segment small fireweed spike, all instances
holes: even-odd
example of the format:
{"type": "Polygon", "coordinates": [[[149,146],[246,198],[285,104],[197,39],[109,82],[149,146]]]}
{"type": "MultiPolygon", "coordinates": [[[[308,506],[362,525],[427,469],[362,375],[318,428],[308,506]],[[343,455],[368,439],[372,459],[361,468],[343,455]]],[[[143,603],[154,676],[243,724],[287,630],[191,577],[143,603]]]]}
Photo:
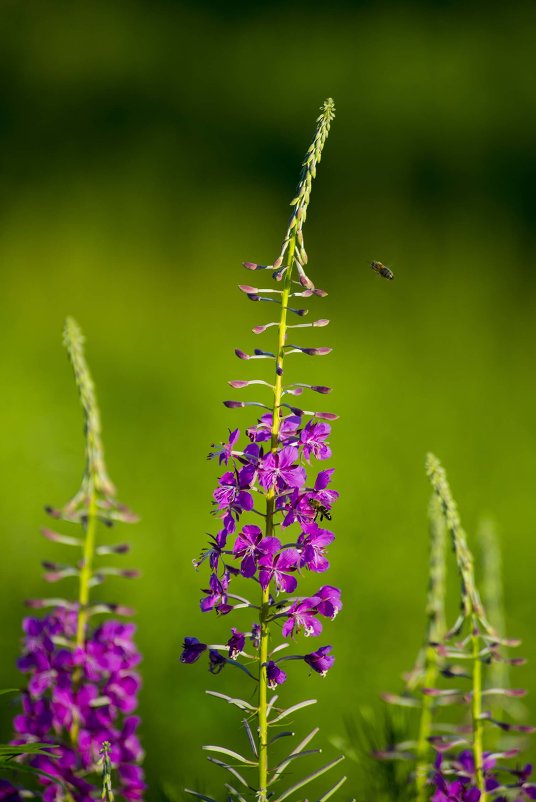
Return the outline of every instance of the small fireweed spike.
{"type": "Polygon", "coordinates": [[[111,524],[118,521],[133,522],[137,517],[117,500],[115,487],[109,478],[105,464],[99,411],[94,386],[85,357],[81,331],[73,319],[67,319],[63,339],[72,365],[84,415],[85,465],[80,490],[67,504],[52,513],[57,522],[77,522],[81,530],[78,538],[45,528],[43,535],[54,544],[78,550],[74,566],[49,560],[43,562],[46,580],[57,583],[68,577],[76,581],[77,600],[58,598],[29,600],[26,605],[34,611],[45,611],[39,617],[34,614],[23,619],[23,649],[17,668],[27,676],[22,711],[15,716],[13,724],[17,743],[54,743],[57,760],[38,754],[29,758],[30,765],[38,771],[44,800],[67,800],[65,789],[76,789],[76,802],[92,802],[102,793],[102,799],[114,800],[110,773],[117,772],[116,793],[123,800],[141,800],[145,789],[142,761],[143,752],[136,733],[139,723],[135,712],[141,680],[137,667],[142,659],[134,643],[135,626],[116,617],[131,616],[133,611],[116,603],[92,602],[91,590],[111,575],[131,579],[140,575],[135,569],[100,565],[101,558],[129,553],[126,543],[97,544],[103,526],[108,541],[111,524]]]}
{"type": "MultiPolygon", "coordinates": [[[[323,298],[327,293],[316,289],[303,268],[308,262],[302,234],[314,176],[333,116],[333,102],[329,99],[322,107],[313,142],[306,155],[280,255],[270,268],[248,262],[243,264],[249,270],[270,269],[276,284],[269,289],[243,284],[239,288],[250,300],[277,300],[280,307],[279,320],[253,327],[255,335],[275,329],[273,351],[256,348],[250,353],[237,349],[234,354],[243,361],[257,358],[274,359],[274,373],[270,380],[230,380],[231,387],[241,390],[252,384],[267,388],[267,403],[229,400],[223,403],[230,408],[263,407],[266,411],[242,432],[233,429],[227,441],[212,447],[222,469],[212,498],[216,525],[207,547],[193,565],[208,573],[199,603],[201,612],[219,616],[227,628],[223,644],[212,645],[189,634],[184,640],[180,661],[184,664],[203,663],[213,675],[237,668],[244,681],[244,694],[208,692],[235,706],[247,717],[245,754],[211,743],[203,748],[224,757],[211,761],[228,771],[261,802],[277,802],[292,795],[339,763],[342,758],[336,758],[283,791],[275,785],[284,779],[286,767],[302,754],[317,728],[282,760],[271,757],[271,744],[283,735],[276,729],[280,721],[315,702],[309,699],[283,708],[275,706],[275,690],[284,693],[302,675],[328,676],[336,660],[329,645],[292,654],[294,642],[319,635],[342,607],[339,589],[324,583],[312,597],[299,596],[299,585],[306,576],[326,574],[335,535],[323,525],[332,520],[331,509],[339,494],[329,487],[334,469],[317,470],[331,457],[329,421],[337,419],[334,413],[302,410],[282,402],[284,394],[301,395],[305,390],[327,395],[331,389],[325,385],[300,382],[284,386],[285,358],[290,352],[308,356],[326,356],[332,348],[286,344],[289,313],[304,317],[308,310],[289,307],[290,296],[323,298]],[[249,634],[232,621],[236,610],[249,611],[252,617],[249,634]],[[251,585],[251,593],[242,593],[241,586],[251,585]],[[293,291],[297,280],[301,290],[293,291]]],[[[324,318],[295,328],[323,327],[329,322],[324,318]]],[[[343,777],[321,797],[326,800],[345,782],[343,777]]]]}
{"type": "Polygon", "coordinates": [[[504,800],[503,789],[511,789],[516,800],[536,798],[536,785],[530,783],[531,766],[520,773],[517,768],[509,768],[503,760],[518,755],[519,749],[498,750],[491,747],[490,725],[505,733],[530,734],[534,727],[498,720],[486,706],[494,704],[495,697],[515,698],[524,695],[523,688],[490,687],[486,682],[487,676],[505,676],[494,671],[494,662],[508,660],[502,653],[503,648],[519,645],[517,641],[500,637],[490,623],[476,584],[473,557],[443,468],[435,456],[427,455],[426,468],[433,492],[430,508],[430,552],[428,597],[426,609],[428,618],[424,643],[414,668],[405,678],[406,684],[402,695],[387,694],[383,697],[387,703],[419,709],[419,726],[417,740],[412,742],[412,733],[404,733],[403,742],[384,751],[381,759],[405,759],[415,762],[414,780],[416,802],[428,802],[434,786],[433,801],[457,800],[464,802],[485,802],[492,798],[504,800]],[[452,626],[447,625],[445,612],[446,582],[446,547],[447,537],[453,547],[459,580],[461,612],[452,626]],[[460,710],[460,715],[445,727],[437,713],[447,706],[460,710]],[[457,685],[462,680],[461,687],[442,687],[441,678],[457,685]]]}

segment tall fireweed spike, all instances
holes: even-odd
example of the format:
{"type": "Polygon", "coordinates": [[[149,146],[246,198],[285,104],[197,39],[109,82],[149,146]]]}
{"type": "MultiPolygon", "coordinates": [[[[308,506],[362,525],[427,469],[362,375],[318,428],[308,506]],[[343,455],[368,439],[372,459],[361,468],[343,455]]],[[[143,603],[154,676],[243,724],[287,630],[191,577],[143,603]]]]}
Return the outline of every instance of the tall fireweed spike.
{"type": "Polygon", "coordinates": [[[133,522],[137,517],[117,500],[115,488],[106,471],[101,435],[101,425],[94,385],[84,354],[82,333],[71,317],[65,324],[64,341],[73,369],[84,416],[85,466],[80,489],[64,507],[52,512],[58,522],[78,522],[81,536],[75,538],[47,529],[43,533],[51,542],[80,550],[80,560],[74,565],[45,561],[47,581],[60,581],[66,577],[75,577],[78,587],[76,602],[65,599],[33,600],[28,605],[36,610],[48,609],[45,616],[25,618],[23,624],[24,637],[23,652],[17,667],[28,676],[27,687],[23,694],[23,711],[13,719],[17,744],[36,741],[57,744],[58,760],[40,755],[30,760],[31,765],[39,770],[44,799],[56,802],[92,802],[102,789],[101,767],[105,785],[105,799],[113,800],[110,776],[112,768],[117,771],[117,790],[123,800],[141,800],[145,787],[141,762],[143,754],[136,732],[140,720],[134,714],[141,680],[136,668],[141,658],[133,640],[135,626],[109,617],[98,624],[93,624],[94,616],[131,615],[131,611],[116,603],[91,603],[91,589],[110,575],[132,578],[138,575],[136,570],[96,565],[96,561],[111,554],[122,555],[129,551],[127,543],[96,545],[101,524],[108,538],[110,524],[118,521],[133,522]]]}
{"type": "MultiPolygon", "coordinates": [[[[240,783],[239,799],[278,802],[300,792],[303,787],[338,764],[342,758],[334,759],[297,782],[293,759],[318,751],[305,749],[316,729],[286,756],[278,752],[287,733],[271,732],[282,720],[315,702],[310,699],[285,708],[279,707],[276,690],[299,674],[298,665],[324,678],[335,662],[331,646],[324,644],[309,652],[288,653],[283,649],[297,638],[322,635],[325,619],[334,619],[342,607],[340,589],[322,583],[311,597],[296,596],[300,576],[322,574],[329,569],[327,551],[336,536],[322,524],[331,520],[331,509],[339,494],[330,487],[333,469],[314,470],[309,481],[307,474],[317,462],[331,459],[329,420],[338,418],[333,412],[308,412],[282,403],[283,393],[299,394],[305,389],[327,395],[330,387],[300,382],[284,387],[285,358],[288,354],[327,355],[331,348],[287,345],[288,312],[303,316],[308,310],[295,310],[288,305],[296,273],[306,296],[324,297],[324,292],[313,293],[314,286],[303,270],[308,258],[303,245],[303,228],[313,180],[334,112],[333,100],[323,104],[312,144],[307,152],[280,256],[270,265],[280,299],[280,320],[254,327],[253,332],[259,335],[274,327],[278,330],[273,351],[255,349],[252,355],[238,349],[234,352],[240,360],[271,357],[276,361],[272,380],[230,381],[231,387],[242,388],[251,383],[266,385],[269,392],[267,412],[245,430],[245,438],[237,428],[209,455],[225,467],[212,497],[219,526],[201,557],[193,562],[198,569],[202,563],[210,569],[200,603],[201,611],[217,613],[231,624],[233,611],[241,606],[258,614],[246,632],[228,624],[226,645],[212,645],[193,636],[185,637],[180,661],[185,664],[208,660],[208,670],[213,673],[238,667],[246,685],[243,699],[209,691],[247,714],[245,754],[214,744],[203,747],[218,756],[210,761],[232,774],[240,783]],[[255,605],[229,589],[246,581],[260,597],[255,605]],[[285,791],[279,788],[288,775],[293,779],[285,791]],[[280,632],[284,642],[277,644],[276,633],[280,632]]],[[[241,289],[249,297],[274,292],[242,284],[241,289]]],[[[225,401],[227,408],[243,408],[259,402],[225,401]]],[[[344,777],[326,791],[321,798],[325,801],[342,786],[344,777]]],[[[252,271],[267,268],[248,261],[243,265],[252,271]]],[[[328,321],[322,318],[307,327],[323,327],[328,321]]]]}

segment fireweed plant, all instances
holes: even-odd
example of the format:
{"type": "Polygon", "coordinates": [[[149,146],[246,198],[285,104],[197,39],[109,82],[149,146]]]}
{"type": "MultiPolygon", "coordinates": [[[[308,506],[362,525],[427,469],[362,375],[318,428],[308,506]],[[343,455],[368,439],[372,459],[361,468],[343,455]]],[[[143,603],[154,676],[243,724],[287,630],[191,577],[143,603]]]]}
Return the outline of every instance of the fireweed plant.
{"type": "Polygon", "coordinates": [[[115,489],[107,474],[102,447],[100,416],[93,383],[84,355],[82,333],[74,320],[66,319],[64,341],[72,366],[84,413],[85,467],[81,488],[62,509],[46,508],[52,519],[81,529],[81,537],[45,529],[42,534],[49,540],[81,554],[75,565],[44,561],[45,579],[52,583],[75,577],[78,593],[76,601],[59,598],[29,600],[28,606],[36,610],[50,610],[43,615],[25,618],[23,651],[17,667],[29,678],[22,699],[22,711],[14,719],[15,743],[47,742],[57,744],[54,760],[43,754],[31,759],[31,764],[45,774],[40,775],[43,802],[88,802],[100,797],[104,781],[105,799],[112,800],[112,768],[118,797],[127,800],[141,800],[145,786],[140,764],[143,754],[136,732],[140,720],[133,713],[136,707],[140,678],[136,668],[141,659],[133,640],[135,626],[108,615],[131,616],[131,611],[121,605],[91,601],[91,590],[108,576],[134,577],[138,572],[96,564],[101,557],[124,554],[129,550],[127,544],[97,545],[99,530],[107,531],[118,522],[132,523],[137,519],[130,510],[117,501],[115,489]],[[93,623],[103,615],[102,623],[93,623]]]}
{"type": "Polygon", "coordinates": [[[494,672],[494,665],[521,665],[523,658],[509,658],[504,655],[504,647],[518,646],[519,642],[501,637],[491,623],[476,586],[473,559],[443,467],[434,455],[427,455],[426,469],[433,491],[430,509],[430,556],[426,638],[415,667],[406,677],[406,686],[402,695],[385,694],[384,699],[390,703],[419,709],[418,740],[391,744],[389,749],[378,754],[381,759],[414,760],[415,799],[419,802],[431,799],[435,802],[477,802],[536,799],[536,785],[530,783],[531,766],[518,764],[510,768],[505,761],[519,756],[520,748],[490,747],[496,740],[489,728],[517,735],[534,732],[534,728],[501,720],[496,717],[496,698],[522,697],[526,691],[507,687],[508,672],[494,672]],[[445,612],[445,548],[448,534],[451,542],[460,582],[460,613],[452,627],[447,628],[445,612]],[[446,720],[438,714],[451,706],[461,706],[465,712],[454,720],[446,720]],[[487,674],[494,678],[501,675],[503,684],[496,686],[485,682],[487,674]],[[452,681],[465,687],[447,687],[452,681]]]}
{"type": "MultiPolygon", "coordinates": [[[[304,247],[303,230],[313,181],[334,114],[334,102],[329,98],[322,106],[313,140],[307,152],[280,255],[269,267],[246,261],[243,266],[256,273],[271,274],[276,284],[266,289],[240,284],[240,288],[251,301],[273,303],[279,308],[279,320],[253,327],[254,334],[261,335],[275,326],[276,343],[273,351],[255,347],[252,355],[236,349],[239,360],[270,359],[276,364],[273,384],[262,379],[229,381],[234,390],[258,384],[269,389],[272,402],[224,401],[226,408],[260,407],[268,411],[242,434],[237,428],[209,456],[225,467],[212,497],[219,529],[195,565],[208,564],[211,573],[200,606],[204,613],[214,612],[228,621],[232,612],[240,608],[250,610],[254,617],[248,632],[229,625],[226,645],[207,644],[194,637],[185,637],[181,661],[190,665],[206,654],[211,672],[218,673],[226,666],[240,668],[255,694],[256,703],[211,691],[207,692],[236,706],[244,715],[243,723],[252,757],[247,757],[223,746],[208,745],[203,748],[225,759],[208,758],[231,774],[232,783],[226,783],[227,799],[281,802],[339,763],[341,756],[297,781],[293,761],[320,750],[306,749],[319,730],[315,727],[287,756],[274,762],[271,756],[273,743],[293,734],[280,728],[285,719],[316,700],[305,700],[285,709],[276,706],[277,694],[270,695],[299,667],[289,661],[306,663],[303,667],[324,677],[335,662],[329,644],[288,656],[285,651],[300,636],[321,636],[324,618],[333,619],[342,607],[340,589],[319,581],[317,591],[310,596],[296,595],[300,577],[307,573],[324,574],[329,566],[325,551],[335,537],[322,523],[331,520],[330,509],[339,495],[329,487],[333,468],[317,470],[314,463],[331,458],[328,440],[333,413],[303,410],[284,400],[309,390],[324,396],[331,388],[314,384],[285,384],[286,359],[291,355],[321,356],[330,353],[331,348],[296,345],[295,332],[327,325],[329,321],[288,323],[289,314],[302,319],[308,311],[290,305],[294,299],[326,296],[306,274],[307,255],[304,247]],[[233,591],[239,579],[248,583],[253,601],[233,591]],[[279,784],[291,772],[293,783],[283,791],[279,784]],[[274,643],[275,632],[280,633],[284,642],[274,643]],[[308,478],[307,468],[314,471],[308,478]]],[[[328,799],[344,784],[345,776],[322,795],[320,802],[328,799]]],[[[189,790],[196,797],[212,802],[210,797],[189,790]]]]}

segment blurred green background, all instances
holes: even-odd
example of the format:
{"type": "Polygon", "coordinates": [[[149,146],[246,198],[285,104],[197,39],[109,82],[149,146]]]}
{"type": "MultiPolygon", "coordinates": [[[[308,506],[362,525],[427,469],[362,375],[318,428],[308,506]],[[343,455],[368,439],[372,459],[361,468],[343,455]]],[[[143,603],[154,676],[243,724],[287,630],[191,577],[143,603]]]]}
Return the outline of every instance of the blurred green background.
{"type": "MultiPolygon", "coordinates": [[[[295,721],[298,733],[319,722],[324,742],[343,731],[343,716],[400,686],[399,675],[411,666],[422,635],[427,551],[425,452],[433,449],[445,463],[470,537],[484,513],[495,517],[503,540],[508,631],[524,639],[523,653],[533,660],[513,681],[536,692],[534,615],[536,438],[534,425],[536,141],[535,4],[278,2],[253,4],[206,2],[5,2],[0,12],[1,180],[0,200],[1,440],[0,528],[1,688],[19,682],[15,667],[24,599],[50,592],[41,579],[40,558],[66,559],[61,549],[40,539],[44,504],[62,504],[76,490],[83,464],[80,410],[60,336],[64,317],[73,314],[87,335],[87,352],[100,396],[109,468],[122,500],[140,512],[142,523],[116,533],[134,544],[129,562],[144,570],[141,581],[110,581],[99,593],[135,606],[145,675],[140,707],[151,801],[165,784],[197,783],[217,793],[223,780],[216,768],[207,771],[202,742],[241,744],[238,715],[203,694],[206,687],[227,691],[236,679],[178,665],[184,634],[220,640],[230,624],[200,615],[197,602],[205,580],[190,567],[213,527],[209,512],[217,466],[204,460],[210,443],[224,438],[228,427],[251,425],[248,410],[226,411],[220,400],[234,396],[226,380],[268,375],[268,363],[238,363],[232,349],[259,346],[249,328],[270,318],[270,307],[250,304],[235,285],[253,279],[241,267],[242,259],[269,263],[279,252],[291,198],[321,100],[333,95],[338,110],[316,183],[305,233],[312,277],[330,296],[311,302],[311,314],[332,319],[331,328],[304,334],[301,342],[335,347],[328,360],[295,360],[293,378],[335,386],[328,406],[341,414],[332,437],[340,501],[335,510],[330,582],[344,588],[344,613],[327,629],[337,655],[336,670],[323,681],[295,669],[283,700],[317,696],[320,705],[295,721]],[[392,266],[395,282],[384,282],[367,267],[373,257],[392,266]]],[[[0,736],[9,737],[12,709],[2,703],[0,736]]]]}

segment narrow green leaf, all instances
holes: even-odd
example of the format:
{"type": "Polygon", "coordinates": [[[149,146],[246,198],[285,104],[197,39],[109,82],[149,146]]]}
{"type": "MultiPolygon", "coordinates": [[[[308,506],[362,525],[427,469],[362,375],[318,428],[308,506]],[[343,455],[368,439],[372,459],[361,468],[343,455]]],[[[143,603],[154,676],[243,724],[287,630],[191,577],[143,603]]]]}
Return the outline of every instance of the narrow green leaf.
{"type": "Polygon", "coordinates": [[[3,759],[0,759],[0,769],[5,769],[13,772],[32,775],[35,776],[42,776],[62,786],[65,791],[67,787],[64,781],[60,778],[38,769],[21,763],[3,759]]]}
{"type": "Polygon", "coordinates": [[[280,733],[279,733],[274,736],[268,741],[268,745],[272,744],[279,739],[284,737],[293,736],[295,735],[295,733],[291,731],[284,731],[280,733]]]}
{"type": "Polygon", "coordinates": [[[305,707],[316,703],[317,701],[315,698],[310,700],[306,700],[290,707],[285,710],[276,717],[269,722],[269,725],[272,725],[280,721],[287,716],[300,709],[305,707]]]}
{"type": "Polygon", "coordinates": [[[244,710],[256,711],[258,709],[252,705],[244,700],[237,698],[232,697],[222,693],[210,690],[207,690],[206,693],[217,698],[220,698],[227,702],[227,703],[232,704],[244,710]]]}
{"type": "Polygon", "coordinates": [[[214,745],[203,745],[202,749],[206,751],[212,751],[227,755],[228,756],[233,758],[239,762],[245,765],[253,766],[257,766],[259,764],[255,761],[251,761],[247,759],[243,756],[238,753],[228,749],[227,748],[214,745]]]}
{"type": "Polygon", "coordinates": [[[345,759],[344,756],[340,756],[296,783],[285,791],[284,793],[272,802],[281,802],[296,791],[337,765],[345,759]]]}
{"type": "Polygon", "coordinates": [[[235,768],[228,764],[215,758],[209,756],[208,760],[216,765],[221,767],[229,771],[234,776],[247,788],[250,788],[246,781],[235,768]]]}
{"type": "Polygon", "coordinates": [[[184,791],[189,794],[204,801],[205,802],[215,802],[217,801],[210,797],[192,790],[185,787],[184,791]]]}
{"type": "Polygon", "coordinates": [[[287,758],[283,759],[274,769],[274,774],[269,783],[271,784],[277,780],[292,760],[302,754],[310,754],[314,752],[318,752],[321,750],[310,750],[304,752],[306,746],[309,744],[319,731],[318,727],[312,730],[297,746],[287,758]]]}
{"type": "Polygon", "coordinates": [[[342,785],[346,782],[347,778],[345,775],[339,781],[326,792],[323,796],[318,799],[318,802],[326,802],[333,794],[337,792],[342,785]]]}
{"type": "Polygon", "coordinates": [[[250,726],[247,719],[243,719],[242,722],[245,729],[250,745],[252,751],[254,756],[258,758],[258,752],[254,737],[250,726]]]}
{"type": "Polygon", "coordinates": [[[0,744],[0,756],[13,757],[26,754],[33,755],[44,755],[50,757],[55,757],[53,750],[58,749],[57,745],[46,743],[35,742],[31,743],[18,745],[0,744]]]}
{"type": "Polygon", "coordinates": [[[235,796],[236,796],[239,801],[240,802],[246,802],[246,801],[242,795],[232,786],[231,785],[226,783],[225,786],[230,793],[231,794],[235,796]]]}

